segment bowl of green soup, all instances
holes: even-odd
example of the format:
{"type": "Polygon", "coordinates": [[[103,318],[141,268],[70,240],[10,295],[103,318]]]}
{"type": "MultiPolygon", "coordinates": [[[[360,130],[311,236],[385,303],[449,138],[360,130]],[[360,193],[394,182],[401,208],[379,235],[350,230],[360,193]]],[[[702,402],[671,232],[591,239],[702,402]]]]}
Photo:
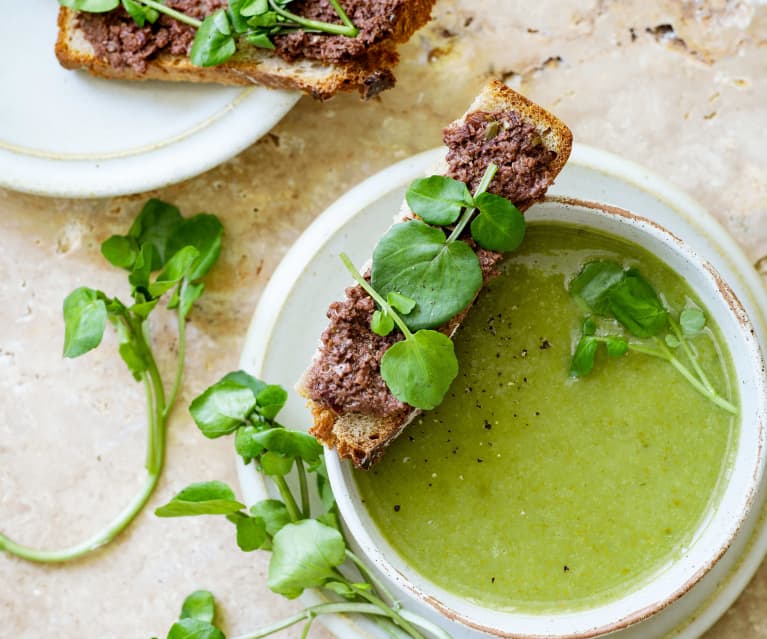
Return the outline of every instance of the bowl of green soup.
{"type": "Polygon", "coordinates": [[[567,197],[567,173],[560,194],[528,210],[524,245],[502,263],[499,276],[485,287],[454,340],[461,370],[442,406],[418,416],[370,471],[356,471],[329,452],[325,461],[347,531],[384,580],[405,599],[471,629],[499,637],[591,637],[624,629],[668,607],[695,586],[727,551],[748,520],[761,485],[765,461],[765,377],[760,330],[725,274],[727,257],[708,244],[707,231],[687,222],[680,236],[679,213],[658,197],[632,210],[567,197]],[[610,277],[640,296],[626,317],[602,295],[610,277]]]}

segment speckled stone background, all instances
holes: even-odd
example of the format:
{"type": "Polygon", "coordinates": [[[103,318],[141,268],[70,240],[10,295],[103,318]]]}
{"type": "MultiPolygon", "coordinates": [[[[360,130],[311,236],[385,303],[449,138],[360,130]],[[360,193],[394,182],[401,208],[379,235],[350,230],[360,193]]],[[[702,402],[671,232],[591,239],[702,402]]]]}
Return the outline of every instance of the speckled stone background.
{"type": "MultiPolygon", "coordinates": [[[[304,98],[273,132],[231,161],[197,178],[152,194],[177,203],[187,215],[200,210],[216,211],[226,226],[225,250],[190,326],[187,374],[180,406],[223,373],[236,367],[248,322],[264,286],[285,251],[317,214],[347,189],[390,163],[439,144],[441,127],[462,112],[487,77],[501,78],[565,119],[580,142],[601,147],[648,166],[699,199],[725,225],[756,263],[767,251],[767,11],[764,1],[574,0],[438,0],[433,21],[403,48],[397,88],[367,105],[348,95],[323,104],[304,98]]],[[[81,360],[62,360],[61,299],[75,286],[86,284],[125,294],[124,276],[104,264],[98,244],[112,233],[125,231],[147,195],[92,201],[49,199],[0,190],[0,528],[16,539],[40,547],[59,547],[76,542],[113,517],[138,487],[144,447],[144,397],[115,354],[114,340],[81,360]]],[[[202,586],[219,596],[226,632],[232,637],[295,610],[299,604],[273,596],[264,585],[266,556],[238,552],[228,523],[214,519],[159,520],[148,509],[116,543],[76,564],[45,568],[0,555],[0,636],[27,639],[42,637],[145,638],[166,633],[186,593],[202,586]]],[[[192,480],[219,478],[236,485],[231,441],[204,441],[182,407],[171,419],[166,473],[149,508],[155,507],[192,480]]],[[[741,599],[705,637],[750,639],[767,638],[767,567],[762,568],[741,599]]],[[[173,326],[158,323],[154,333],[167,371],[175,345],[173,326]]],[[[298,638],[299,629],[282,634],[298,638]]]]}

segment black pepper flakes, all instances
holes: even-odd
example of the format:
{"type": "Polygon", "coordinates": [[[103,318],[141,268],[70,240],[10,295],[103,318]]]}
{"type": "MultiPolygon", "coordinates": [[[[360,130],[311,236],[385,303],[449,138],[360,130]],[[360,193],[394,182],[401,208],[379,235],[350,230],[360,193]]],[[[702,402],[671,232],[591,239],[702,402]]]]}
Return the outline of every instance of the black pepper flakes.
{"type": "Polygon", "coordinates": [[[395,512],[399,512],[401,507],[399,504],[395,504],[393,509],[394,509],[395,512]]]}
{"type": "Polygon", "coordinates": [[[565,572],[569,572],[570,570],[570,568],[566,565],[564,565],[563,571],[565,572]]]}
{"type": "Polygon", "coordinates": [[[486,430],[490,430],[492,429],[492,425],[486,418],[484,421],[484,427],[486,430]]]}

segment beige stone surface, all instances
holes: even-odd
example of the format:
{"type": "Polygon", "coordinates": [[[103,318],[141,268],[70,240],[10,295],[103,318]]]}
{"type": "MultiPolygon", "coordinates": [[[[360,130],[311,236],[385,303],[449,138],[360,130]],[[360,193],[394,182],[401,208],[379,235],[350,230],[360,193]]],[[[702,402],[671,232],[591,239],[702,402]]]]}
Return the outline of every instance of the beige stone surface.
{"type": "MultiPolygon", "coordinates": [[[[191,481],[218,478],[236,484],[231,442],[203,440],[184,408],[195,394],[237,363],[248,322],[266,282],[288,247],[324,208],[354,184],[391,163],[439,144],[441,127],[462,112],[487,77],[500,77],[552,110],[570,125],[577,141],[601,147],[648,166],[697,198],[725,225],[755,262],[767,252],[767,8],[763,1],[559,0],[438,0],[432,23],[403,48],[397,88],[367,105],[348,95],[323,104],[305,98],[270,134],[231,161],[195,179],[151,194],[178,204],[187,215],[202,210],[218,213],[226,228],[224,251],[190,326],[187,373],[179,407],[170,423],[166,472],[150,507],[116,543],[78,563],[47,568],[0,555],[0,636],[29,639],[45,636],[144,638],[165,634],[187,592],[204,586],[217,594],[230,637],[282,616],[299,606],[272,595],[264,585],[265,556],[238,552],[228,523],[212,519],[160,520],[150,510],[191,481]]],[[[27,544],[54,548],[75,542],[112,518],[138,487],[144,452],[144,407],[141,387],[133,382],[116,355],[115,339],[80,360],[62,360],[61,300],[74,287],[86,284],[126,295],[124,278],[101,259],[98,244],[112,233],[125,231],[147,195],[88,201],[49,199],[0,190],[0,530],[27,544]]],[[[767,638],[767,567],[762,568],[741,599],[705,637],[750,639],[767,638]]],[[[172,323],[153,325],[162,367],[168,374],[176,343],[172,323]]],[[[298,629],[282,636],[299,637],[298,629]]]]}

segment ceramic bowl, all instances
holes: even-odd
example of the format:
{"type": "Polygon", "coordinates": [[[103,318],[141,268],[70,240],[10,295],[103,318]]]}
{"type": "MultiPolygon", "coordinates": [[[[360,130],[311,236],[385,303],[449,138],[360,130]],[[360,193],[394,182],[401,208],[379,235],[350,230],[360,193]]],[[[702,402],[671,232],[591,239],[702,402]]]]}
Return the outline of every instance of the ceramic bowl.
{"type": "Polygon", "coordinates": [[[634,589],[617,599],[588,609],[562,612],[541,614],[498,611],[482,607],[445,590],[414,570],[390,545],[367,513],[354,484],[351,465],[330,452],[326,457],[331,482],[345,524],[360,550],[392,584],[444,615],[474,629],[499,637],[585,638],[598,636],[625,628],[659,611],[683,595],[704,576],[727,550],[751,508],[761,480],[765,463],[765,377],[762,353],[747,313],[733,291],[709,262],[684,241],[654,221],[617,207],[565,198],[553,198],[530,209],[526,214],[529,223],[540,222],[564,223],[622,238],[649,250],[685,279],[718,324],[733,360],[735,371],[734,379],[740,401],[738,428],[730,465],[709,510],[687,546],[663,567],[634,589]]]}
{"type": "MultiPolygon", "coordinates": [[[[615,629],[614,639],[696,639],[728,608],[751,578],[767,551],[767,492],[763,480],[765,385],[761,354],[767,350],[767,296],[764,285],[741,250],[716,221],[693,200],[647,170],[608,153],[575,144],[570,160],[549,193],[555,198],[528,211],[529,219],[556,219],[557,214],[645,245],[686,278],[716,318],[736,363],[742,425],[733,445],[738,455],[714,509],[683,556],[644,587],[607,606],[580,613],[528,618],[468,608],[404,566],[360,508],[346,467],[329,454],[328,461],[352,544],[363,554],[406,607],[448,630],[457,639],[480,639],[488,636],[478,628],[487,628],[498,635],[559,637],[592,636],[615,629]],[[576,202],[572,198],[600,201],[600,205],[576,202]],[[646,219],[638,218],[617,207],[641,213],[646,219]]],[[[328,323],[324,311],[350,281],[337,256],[343,250],[358,264],[368,259],[377,238],[386,230],[409,182],[427,172],[444,151],[436,149],[389,167],[348,192],[316,219],[285,256],[260,298],[241,356],[241,367],[264,379],[291,387],[304,371],[316,347],[318,336],[328,323]]],[[[375,625],[355,616],[332,616],[319,619],[337,636],[347,639],[368,639],[379,634],[375,625]]],[[[237,460],[240,483],[247,504],[271,494],[261,474],[237,460]]],[[[280,419],[296,428],[311,422],[304,400],[292,393],[280,419]]],[[[302,597],[305,606],[327,601],[321,591],[306,591],[302,597]]]]}

